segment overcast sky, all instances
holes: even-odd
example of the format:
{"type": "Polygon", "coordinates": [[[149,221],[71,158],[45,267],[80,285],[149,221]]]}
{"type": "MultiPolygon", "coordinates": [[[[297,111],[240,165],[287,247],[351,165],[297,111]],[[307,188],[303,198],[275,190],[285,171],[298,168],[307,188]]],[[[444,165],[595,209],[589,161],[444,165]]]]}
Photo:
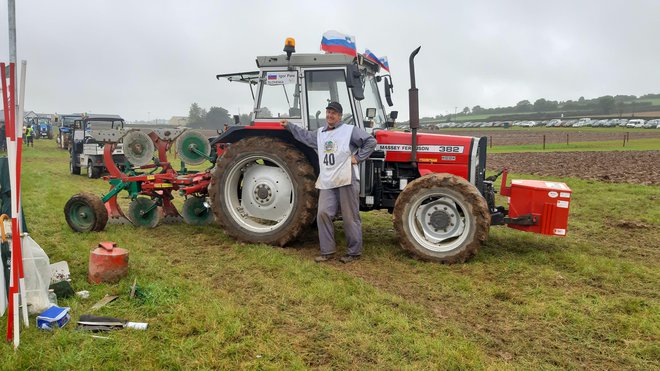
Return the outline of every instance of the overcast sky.
{"type": "MultiPolygon", "coordinates": [[[[58,0],[17,0],[18,58],[27,60],[26,109],[49,113],[86,112],[119,114],[129,120],[168,118],[174,115],[187,116],[192,101],[204,107],[222,106],[233,114],[250,112],[253,103],[246,85],[215,80],[215,74],[254,70],[256,55],[281,55],[285,37],[295,37],[298,52],[319,52],[321,35],[329,29],[356,36],[358,51],[370,50],[389,59],[395,87],[394,102],[401,121],[408,118],[407,90],[409,86],[408,56],[417,45],[423,46],[416,60],[421,116],[433,116],[476,105],[487,107],[515,105],[519,100],[592,98],[604,95],[660,93],[660,0],[595,1],[413,1],[272,1],[58,0]]],[[[8,62],[7,1],[0,4],[0,59],[8,62]]]]}

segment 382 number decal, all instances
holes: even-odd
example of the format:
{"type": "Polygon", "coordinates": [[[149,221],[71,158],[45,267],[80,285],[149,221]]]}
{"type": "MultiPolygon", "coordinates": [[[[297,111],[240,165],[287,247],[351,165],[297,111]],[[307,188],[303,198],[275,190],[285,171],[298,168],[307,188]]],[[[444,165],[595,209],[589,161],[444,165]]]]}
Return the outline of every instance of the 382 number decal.
{"type": "Polygon", "coordinates": [[[438,152],[443,153],[462,153],[463,149],[463,147],[461,146],[438,146],[438,152]]]}

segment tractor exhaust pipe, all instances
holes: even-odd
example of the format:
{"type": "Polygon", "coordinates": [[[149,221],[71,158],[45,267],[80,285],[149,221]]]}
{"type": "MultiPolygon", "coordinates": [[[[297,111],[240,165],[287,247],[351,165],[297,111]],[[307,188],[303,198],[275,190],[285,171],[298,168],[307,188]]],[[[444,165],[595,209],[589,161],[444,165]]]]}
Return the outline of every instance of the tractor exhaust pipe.
{"type": "Polygon", "coordinates": [[[411,53],[409,60],[411,87],[409,90],[409,123],[412,133],[412,139],[411,162],[416,163],[417,161],[417,131],[419,127],[419,109],[418,90],[416,87],[415,77],[414,60],[415,56],[419,53],[421,46],[420,46],[411,53]]]}

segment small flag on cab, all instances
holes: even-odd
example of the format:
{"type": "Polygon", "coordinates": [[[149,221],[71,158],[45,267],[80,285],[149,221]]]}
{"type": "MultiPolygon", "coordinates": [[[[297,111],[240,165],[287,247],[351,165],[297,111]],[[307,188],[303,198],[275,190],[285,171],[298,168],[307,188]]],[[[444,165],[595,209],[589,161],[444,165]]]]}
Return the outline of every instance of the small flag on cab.
{"type": "Polygon", "coordinates": [[[379,58],[372,52],[368,49],[365,49],[364,56],[368,59],[375,63],[376,63],[382,68],[388,72],[390,72],[389,67],[389,65],[387,57],[383,57],[379,58]]]}

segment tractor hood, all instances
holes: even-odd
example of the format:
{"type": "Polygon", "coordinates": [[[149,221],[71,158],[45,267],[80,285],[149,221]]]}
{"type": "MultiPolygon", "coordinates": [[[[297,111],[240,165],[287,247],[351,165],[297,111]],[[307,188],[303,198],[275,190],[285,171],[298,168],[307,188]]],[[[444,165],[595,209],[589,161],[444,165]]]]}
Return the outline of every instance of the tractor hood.
{"type": "MultiPolygon", "coordinates": [[[[470,180],[474,177],[473,170],[476,165],[478,142],[479,138],[473,137],[417,133],[417,163],[421,175],[433,172],[445,172],[449,169],[453,169],[452,173],[470,180]],[[439,168],[446,169],[443,171],[439,168]]],[[[384,152],[386,162],[410,162],[412,149],[412,133],[406,132],[379,130],[374,133],[378,143],[376,150],[384,152]]]]}

